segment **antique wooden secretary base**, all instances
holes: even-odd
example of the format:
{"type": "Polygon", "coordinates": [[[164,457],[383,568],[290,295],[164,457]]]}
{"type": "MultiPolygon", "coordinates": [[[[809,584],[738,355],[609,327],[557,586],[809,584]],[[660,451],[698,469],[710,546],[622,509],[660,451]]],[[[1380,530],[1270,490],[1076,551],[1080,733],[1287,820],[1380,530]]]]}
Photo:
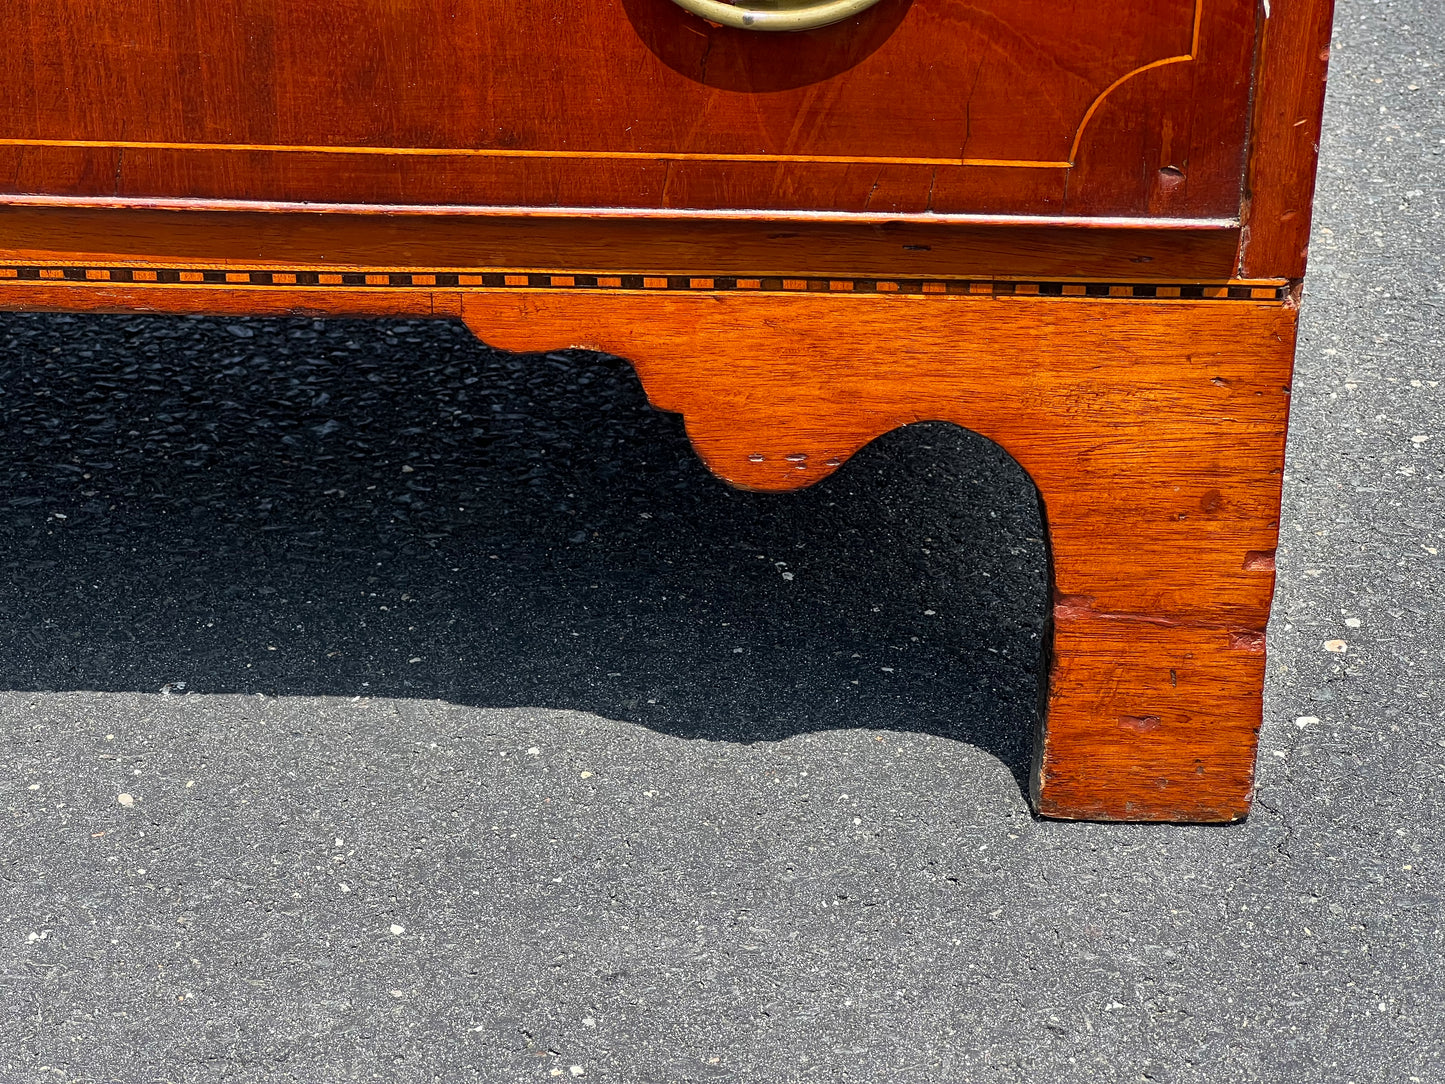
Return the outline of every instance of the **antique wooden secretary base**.
{"type": "Polygon", "coordinates": [[[0,132],[0,308],[16,310],[415,316],[461,319],[489,345],[523,351],[585,346],[631,359],[654,406],[681,414],[698,453],[728,483],[756,490],[793,490],[825,478],[874,437],[919,420],[947,420],[996,440],[1026,469],[1042,495],[1053,567],[1052,638],[1032,795],[1040,815],[1103,820],[1231,821],[1249,811],[1261,703],[1289,394],[1330,12],[1316,0],[1139,0],[1073,6],[1085,14],[1054,28],[1036,0],[851,2],[848,20],[803,34],[791,69],[781,39],[711,25],[663,0],[601,0],[585,7],[578,36],[535,37],[573,5],[477,0],[496,32],[463,65],[541,79],[563,60],[594,71],[588,39],[602,34],[634,82],[630,106],[560,98],[543,108],[462,86],[456,115],[422,111],[398,91],[426,64],[457,65],[464,34],[451,23],[447,59],[408,50],[444,0],[412,0],[404,17],[381,12],[368,40],[390,43],[363,61],[329,61],[325,94],[304,84],[307,57],[354,27],[287,20],[281,3],[207,6],[118,0],[90,5],[105,34],[36,0],[16,0],[0,17],[27,75],[0,132]],[[972,94],[966,121],[946,110],[909,129],[875,95],[922,50],[937,59],[908,70],[943,94],[972,94]],[[1062,88],[1025,116],[1008,90],[1024,68],[1062,88]],[[997,73],[969,57],[1005,57],[997,73]],[[363,89],[391,110],[364,107],[363,89]]]}

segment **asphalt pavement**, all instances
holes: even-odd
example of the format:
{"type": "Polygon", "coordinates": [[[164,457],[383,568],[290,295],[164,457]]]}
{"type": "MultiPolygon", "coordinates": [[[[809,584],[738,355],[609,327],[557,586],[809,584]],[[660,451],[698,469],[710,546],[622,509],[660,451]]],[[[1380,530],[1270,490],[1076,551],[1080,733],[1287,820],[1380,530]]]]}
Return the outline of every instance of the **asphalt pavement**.
{"type": "Polygon", "coordinates": [[[1047,569],[1032,486],[1014,462],[984,440],[944,425],[914,426],[877,441],[825,484],[789,497],[731,492],[699,466],[675,417],[650,410],[625,362],[587,354],[499,355],[450,323],[0,315],[0,809],[0,1082],[544,1081],[689,1082],[1445,1082],[1445,493],[1445,9],[1434,0],[1341,0],[1294,400],[1256,812],[1234,827],[1116,826],[1036,821],[1024,798],[1047,569]]]}

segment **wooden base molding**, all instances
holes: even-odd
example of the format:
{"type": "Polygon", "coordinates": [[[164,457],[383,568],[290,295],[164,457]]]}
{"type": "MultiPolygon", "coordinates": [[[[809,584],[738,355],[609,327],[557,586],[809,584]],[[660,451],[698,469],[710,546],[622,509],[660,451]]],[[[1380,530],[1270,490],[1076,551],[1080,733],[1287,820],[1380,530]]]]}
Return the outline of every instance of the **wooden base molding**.
{"type": "Polygon", "coordinates": [[[683,415],[695,448],[713,471],[733,485],[756,490],[792,490],[823,479],[879,434],[916,421],[943,420],[974,430],[1004,447],[1034,479],[1045,507],[1054,592],[1046,710],[1036,750],[1032,800],[1043,816],[1105,820],[1218,822],[1239,819],[1249,810],[1261,703],[1296,316],[1288,284],[1279,281],[1160,284],[861,279],[616,276],[617,282],[562,272],[179,268],[0,265],[0,308],[33,310],[418,315],[458,317],[493,347],[526,351],[582,346],[631,359],[654,406],[683,415]]]}

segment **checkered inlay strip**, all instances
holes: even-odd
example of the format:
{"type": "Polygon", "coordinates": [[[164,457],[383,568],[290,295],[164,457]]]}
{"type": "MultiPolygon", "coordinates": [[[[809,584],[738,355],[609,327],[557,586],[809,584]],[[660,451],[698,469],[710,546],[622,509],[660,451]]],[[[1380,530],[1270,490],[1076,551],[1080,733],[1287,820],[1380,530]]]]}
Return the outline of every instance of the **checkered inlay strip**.
{"type": "Polygon", "coordinates": [[[704,291],[774,293],[828,293],[1016,297],[1056,297],[1157,300],[1281,301],[1286,295],[1286,286],[1274,283],[1135,283],[1042,281],[1028,282],[964,279],[799,278],[780,276],[667,276],[640,274],[564,274],[506,271],[330,271],[318,269],[240,270],[175,267],[80,267],[0,266],[0,287],[6,282],[54,282],[127,285],[168,285],[232,288],[239,286],[297,288],[498,290],[519,289],[562,291],[704,291]]]}

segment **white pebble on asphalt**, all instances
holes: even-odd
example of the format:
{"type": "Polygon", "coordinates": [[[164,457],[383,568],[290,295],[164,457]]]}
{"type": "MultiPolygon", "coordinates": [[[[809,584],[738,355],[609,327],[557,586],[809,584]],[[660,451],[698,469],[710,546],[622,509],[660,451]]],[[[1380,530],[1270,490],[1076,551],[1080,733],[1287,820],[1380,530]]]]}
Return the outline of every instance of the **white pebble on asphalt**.
{"type": "Polygon", "coordinates": [[[1295,724],[1298,728],[1303,729],[1309,726],[1318,724],[1320,721],[1318,717],[1310,716],[1302,716],[1295,719],[1295,724]]]}
{"type": "Polygon", "coordinates": [[[1347,642],[1341,639],[1333,639],[1324,642],[1323,647],[1327,652],[1336,653],[1345,653],[1347,650],[1347,642]]]}
{"type": "Polygon", "coordinates": [[[399,936],[405,933],[405,927],[399,924],[392,924],[390,927],[390,932],[394,935],[399,936]]]}
{"type": "Polygon", "coordinates": [[[1344,623],[1348,628],[1357,629],[1361,627],[1361,619],[1354,617],[1350,617],[1345,619],[1344,623]]]}
{"type": "Polygon", "coordinates": [[[118,795],[117,800],[120,805],[127,808],[133,807],[135,800],[133,796],[128,793],[122,793],[118,795]]]}

